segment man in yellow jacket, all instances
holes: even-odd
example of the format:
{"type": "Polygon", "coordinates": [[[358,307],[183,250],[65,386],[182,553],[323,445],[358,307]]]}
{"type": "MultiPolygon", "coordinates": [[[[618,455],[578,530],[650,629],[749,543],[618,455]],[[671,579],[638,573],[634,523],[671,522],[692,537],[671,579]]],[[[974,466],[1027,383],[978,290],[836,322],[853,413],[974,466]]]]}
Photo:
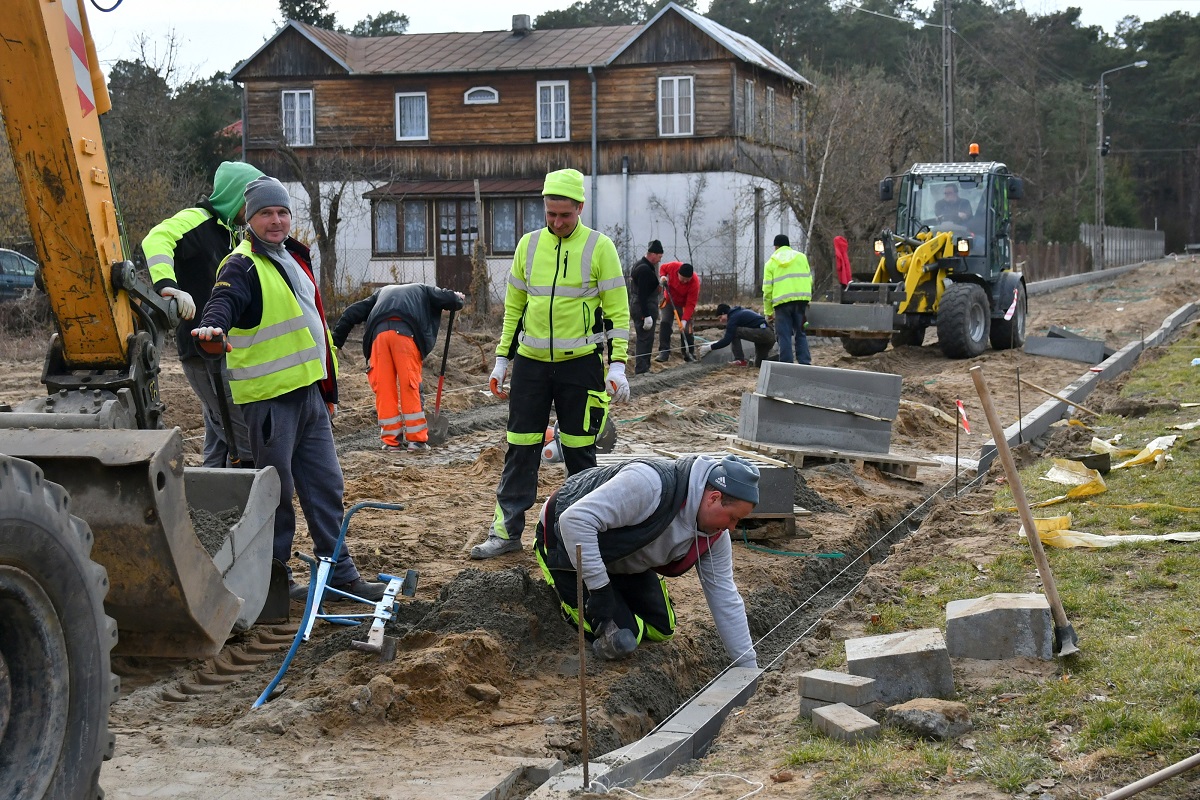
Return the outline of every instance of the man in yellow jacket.
{"type": "Polygon", "coordinates": [[[765,266],[762,285],[764,309],[764,314],[769,321],[774,315],[775,326],[779,347],[779,360],[785,363],[793,363],[793,336],[795,343],[795,361],[801,364],[811,364],[811,357],[804,329],[807,308],[812,296],[812,274],[806,255],[791,248],[788,236],[779,233],[774,240],[775,252],[765,266]]]}
{"type": "Polygon", "coordinates": [[[497,397],[510,399],[505,460],[489,537],[470,551],[473,559],[484,559],[520,550],[526,512],[536,500],[541,448],[552,404],[557,417],[565,464],[570,475],[595,466],[595,439],[605,425],[610,395],[619,402],[629,398],[629,385],[625,376],[629,331],[628,295],[618,254],[611,239],[579,222],[585,199],[583,174],[572,168],[548,173],[543,191],[547,227],[525,235],[517,246],[506,288],[504,322],[489,387],[497,397]],[[511,389],[504,391],[505,376],[511,371],[511,389]],[[604,370],[604,354],[610,355],[607,376],[604,370]]]}

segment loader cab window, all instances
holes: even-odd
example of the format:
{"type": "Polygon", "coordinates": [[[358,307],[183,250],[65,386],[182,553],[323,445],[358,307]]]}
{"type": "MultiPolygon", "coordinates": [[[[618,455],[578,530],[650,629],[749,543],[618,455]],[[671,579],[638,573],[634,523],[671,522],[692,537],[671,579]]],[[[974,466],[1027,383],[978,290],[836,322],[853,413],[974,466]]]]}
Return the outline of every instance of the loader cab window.
{"type": "MultiPolygon", "coordinates": [[[[981,246],[985,230],[986,218],[989,210],[982,176],[921,176],[913,180],[909,206],[906,218],[898,220],[898,227],[909,235],[915,235],[924,225],[935,231],[949,231],[957,235],[979,237],[981,246]]],[[[972,253],[977,252],[973,244],[972,253]]]]}

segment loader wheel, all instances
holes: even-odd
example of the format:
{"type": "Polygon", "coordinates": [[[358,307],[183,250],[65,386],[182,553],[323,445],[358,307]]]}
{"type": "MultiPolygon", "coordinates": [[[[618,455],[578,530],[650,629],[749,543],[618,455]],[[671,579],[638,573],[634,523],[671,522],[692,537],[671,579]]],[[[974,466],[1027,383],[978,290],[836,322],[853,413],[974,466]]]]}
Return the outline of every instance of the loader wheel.
{"type": "Polygon", "coordinates": [[[863,357],[873,355],[883,352],[888,347],[888,338],[863,338],[841,337],[841,341],[844,349],[850,356],[863,357]]]}
{"type": "Polygon", "coordinates": [[[98,782],[101,764],[112,755],[113,738],[108,732],[108,710],[119,686],[110,671],[110,653],[117,637],[115,622],[104,614],[103,600],[109,588],[105,569],[91,560],[92,534],[87,524],[69,513],[67,493],[58,485],[45,481],[41,469],[28,462],[0,455],[0,797],[24,800],[102,798],[98,782]]]}
{"type": "Polygon", "coordinates": [[[937,327],[939,343],[944,354],[950,358],[968,358],[980,355],[987,347],[989,335],[990,311],[987,296],[982,287],[971,283],[955,283],[946,289],[941,299],[937,317],[937,327]]]}
{"type": "Polygon", "coordinates": [[[922,326],[901,328],[893,332],[891,338],[891,342],[894,348],[903,347],[922,347],[926,332],[926,326],[922,326]]]}
{"type": "Polygon", "coordinates": [[[1005,320],[1001,317],[992,320],[991,324],[990,341],[993,349],[998,350],[1021,348],[1025,342],[1026,334],[1027,300],[1025,285],[1021,284],[1018,288],[1018,293],[1015,312],[1010,320],[1005,320]]]}

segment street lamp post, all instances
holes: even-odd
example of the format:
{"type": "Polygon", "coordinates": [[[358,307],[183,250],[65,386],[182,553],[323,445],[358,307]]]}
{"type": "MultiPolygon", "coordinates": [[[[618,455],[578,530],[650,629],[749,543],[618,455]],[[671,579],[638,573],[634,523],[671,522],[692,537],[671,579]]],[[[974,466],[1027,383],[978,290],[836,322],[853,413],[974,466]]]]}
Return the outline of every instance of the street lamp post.
{"type": "Polygon", "coordinates": [[[1129,68],[1145,68],[1148,64],[1147,60],[1140,60],[1126,65],[1104,71],[1100,74],[1097,98],[1097,147],[1096,188],[1096,222],[1098,229],[1098,245],[1094,262],[1094,269],[1101,270],[1105,268],[1105,206],[1104,159],[1106,154],[1104,148],[1104,129],[1103,124],[1105,96],[1104,85],[1105,76],[1129,68]]]}

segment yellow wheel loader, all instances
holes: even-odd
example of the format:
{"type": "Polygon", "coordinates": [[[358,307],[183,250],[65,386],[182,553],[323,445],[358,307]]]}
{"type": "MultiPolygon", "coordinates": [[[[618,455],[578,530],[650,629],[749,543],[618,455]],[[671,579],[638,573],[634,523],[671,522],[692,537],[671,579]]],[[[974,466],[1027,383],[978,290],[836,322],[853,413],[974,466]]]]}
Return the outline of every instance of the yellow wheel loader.
{"type": "MultiPolygon", "coordinates": [[[[879,262],[871,281],[851,281],[842,291],[839,303],[822,302],[809,304],[806,332],[816,335],[840,337],[845,350],[856,357],[883,352],[891,341],[893,346],[922,346],[928,326],[936,326],[940,349],[949,358],[970,358],[982,353],[989,343],[997,350],[1023,346],[1028,302],[1023,274],[1013,271],[1010,201],[1022,197],[1022,181],[1000,162],[915,163],[906,174],[885,178],[880,185],[880,201],[897,200],[895,228],[885,229],[874,243],[879,262]]],[[[972,144],[972,158],[978,147],[972,144]]]]}
{"type": "Polygon", "coordinates": [[[159,364],[166,333],[180,321],[175,300],[166,301],[135,271],[123,242],[98,120],[110,105],[81,0],[9,0],[0,19],[0,105],[56,326],[42,373],[48,396],[0,409],[0,798],[84,798],[101,796],[98,781],[102,761],[112,755],[113,740],[107,729],[108,706],[117,696],[118,682],[110,672],[110,654],[197,658],[215,655],[232,632],[253,625],[265,601],[270,580],[273,520],[280,490],[276,471],[185,469],[181,432],[161,429],[164,406],[158,392],[159,364]],[[206,513],[237,521],[202,543],[191,517],[206,513]]]}

